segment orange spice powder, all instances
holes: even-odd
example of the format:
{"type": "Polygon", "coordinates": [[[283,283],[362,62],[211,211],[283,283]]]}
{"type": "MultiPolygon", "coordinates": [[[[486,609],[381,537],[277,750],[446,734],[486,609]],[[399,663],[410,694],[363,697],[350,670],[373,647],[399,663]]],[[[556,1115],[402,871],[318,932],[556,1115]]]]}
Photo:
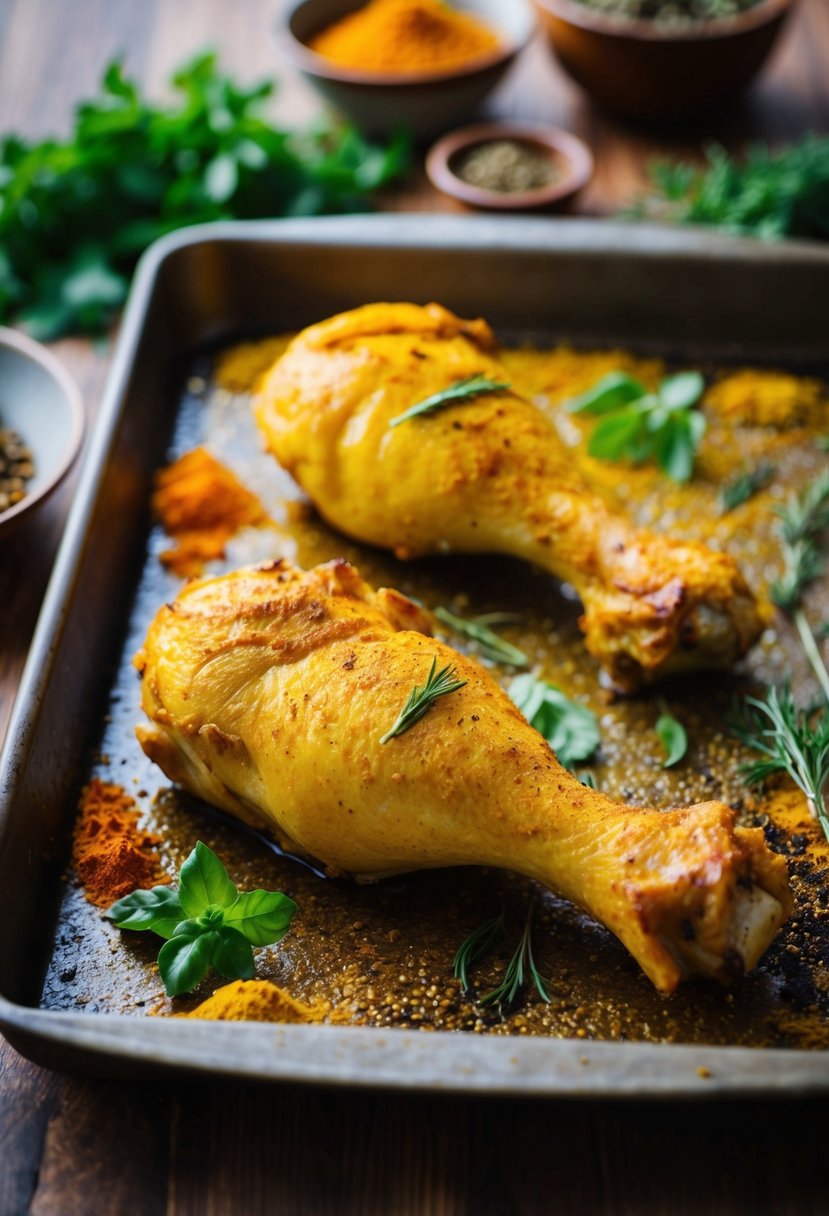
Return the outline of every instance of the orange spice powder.
{"type": "Polygon", "coordinates": [[[161,868],[159,857],[154,848],[160,841],[159,837],[138,828],[139,814],[135,802],[119,785],[106,783],[95,777],[83,790],[73,836],[73,865],[88,901],[100,907],[108,907],[117,900],[135,890],[169,882],[169,878],[161,868]]]}
{"type": "Polygon", "coordinates": [[[456,11],[437,0],[372,0],[366,6],[334,23],[311,40],[310,48],[340,67],[384,73],[450,72],[468,65],[497,49],[501,43],[498,35],[486,24],[470,14],[456,11]]]}
{"type": "Polygon", "coordinates": [[[320,1023],[331,1013],[329,1004],[321,1002],[309,1005],[292,997],[285,990],[266,980],[239,980],[221,987],[192,1011],[177,1016],[195,1019],[289,1023],[320,1023]]]}
{"type": "Polygon", "coordinates": [[[152,504],[166,531],[176,542],[175,547],[161,553],[161,561],[181,578],[201,575],[205,562],[223,557],[227,541],[243,527],[260,525],[267,522],[267,516],[257,497],[243,485],[232,471],[212,456],[206,449],[199,447],[185,454],[157,475],[152,504]]]}

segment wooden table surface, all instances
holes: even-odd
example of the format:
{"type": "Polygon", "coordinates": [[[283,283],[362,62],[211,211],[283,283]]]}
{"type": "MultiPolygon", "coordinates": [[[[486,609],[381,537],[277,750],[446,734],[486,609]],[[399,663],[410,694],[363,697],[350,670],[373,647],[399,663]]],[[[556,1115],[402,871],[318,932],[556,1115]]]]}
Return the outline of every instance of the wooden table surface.
{"type": "MultiPolygon", "coordinates": [[[[203,1214],[410,1214],[442,1216],[556,1212],[558,1216],[776,1214],[818,1215],[829,1211],[822,1166],[826,1143],[823,1104],[622,1105],[399,1096],[187,1082],[115,1084],[58,1075],[28,1064],[0,1039],[0,1216],[203,1214]]],[[[279,71],[282,87],[274,109],[281,120],[296,125],[315,112],[317,101],[277,60],[270,33],[277,5],[259,0],[0,0],[0,130],[39,134],[64,132],[72,103],[94,90],[106,60],[118,51],[149,91],[161,94],[172,67],[206,43],[220,47],[224,64],[245,80],[279,71]]],[[[713,137],[733,150],[758,137],[775,143],[829,129],[829,0],[803,0],[760,85],[733,111],[702,126],[654,133],[623,124],[599,113],[556,68],[543,44],[532,47],[492,103],[492,112],[565,125],[588,140],[597,155],[597,173],[580,209],[595,215],[615,210],[642,184],[645,164],[653,154],[694,154],[713,137]]],[[[0,740],[4,733],[40,600],[71,495],[71,483],[33,523],[0,545],[0,599],[3,625],[0,646],[0,740]]],[[[55,348],[84,389],[90,419],[95,414],[109,357],[86,341],[63,341],[55,348]]],[[[452,210],[417,170],[382,203],[398,210],[452,210]]]]}

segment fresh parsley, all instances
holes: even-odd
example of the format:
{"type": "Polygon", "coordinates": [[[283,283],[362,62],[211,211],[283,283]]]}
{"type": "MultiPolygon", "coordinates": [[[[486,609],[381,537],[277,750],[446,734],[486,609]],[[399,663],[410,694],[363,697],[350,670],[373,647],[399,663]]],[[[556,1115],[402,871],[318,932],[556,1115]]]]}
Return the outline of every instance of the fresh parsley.
{"type": "Polygon", "coordinates": [[[453,666],[448,664],[439,671],[436,670],[436,659],[433,659],[428,677],[424,685],[414,687],[392,727],[380,739],[380,744],[386,744],[393,738],[402,734],[423,718],[436,700],[454,692],[465,686],[468,681],[458,679],[453,666]]]}
{"type": "Polygon", "coordinates": [[[651,168],[652,194],[636,203],[631,213],[638,218],[718,227],[732,233],[767,239],[790,237],[829,239],[829,138],[808,137],[799,143],[774,152],[763,146],[755,146],[741,162],[731,157],[720,145],[707,148],[707,164],[700,168],[681,162],[658,161],[651,168]]]}
{"type": "Polygon", "coordinates": [[[529,673],[514,677],[508,688],[509,696],[531,724],[548,742],[562,765],[570,769],[576,763],[590,758],[599,746],[600,735],[597,717],[589,708],[570,699],[556,686],[529,673]]]}
{"type": "Polygon", "coordinates": [[[687,733],[683,725],[669,713],[666,706],[662,705],[660,715],[655,724],[654,731],[662,746],[664,754],[663,769],[672,767],[685,757],[688,749],[688,742],[687,733]]]}
{"type": "Polygon", "coordinates": [[[521,668],[528,666],[528,658],[521,650],[507,642],[492,630],[491,625],[513,623],[516,619],[513,615],[495,613],[482,615],[469,619],[461,617],[442,607],[438,607],[434,613],[435,617],[454,632],[474,642],[481,656],[495,663],[521,668]]]}
{"type": "Polygon", "coordinates": [[[211,967],[228,979],[251,979],[254,974],[253,946],[270,945],[282,940],[297,909],[294,901],[281,893],[262,890],[239,893],[218,857],[203,842],[199,842],[180,868],[178,891],[164,885],[137,891],[116,902],[106,914],[119,929],[153,932],[166,940],[158,956],[159,971],[168,996],[173,997],[192,990],[202,981],[211,967]]]}
{"type": "Polygon", "coordinates": [[[445,389],[413,405],[403,413],[390,420],[389,427],[395,427],[412,418],[432,413],[458,402],[467,402],[480,396],[509,390],[511,386],[508,382],[495,381],[482,375],[475,375],[456,381],[445,389]]]}
{"type": "Polygon", "coordinates": [[[723,486],[720,495],[720,501],[723,511],[727,513],[748,502],[758,493],[769,485],[776,472],[775,467],[767,462],[761,461],[754,470],[745,470],[739,474],[731,481],[723,486]]]}
{"type": "MultiPolygon", "coordinates": [[[[478,998],[478,1003],[482,1005],[496,1004],[502,1017],[516,1002],[527,979],[531,979],[540,998],[546,1003],[551,1002],[547,982],[540,974],[536,965],[532,945],[532,928],[536,901],[530,901],[521,935],[498,984],[478,998]]],[[[460,980],[464,993],[470,989],[468,974],[469,968],[488,954],[506,934],[504,912],[485,922],[464,941],[456,953],[453,965],[453,974],[460,980]]]]}
{"type": "Polygon", "coordinates": [[[684,482],[691,478],[696,453],[706,429],[706,418],[695,408],[705,389],[704,379],[698,372],[686,371],[664,378],[655,393],[649,392],[643,384],[625,373],[615,372],[606,375],[589,390],[569,403],[569,412],[598,416],[599,420],[588,441],[588,454],[593,458],[611,461],[626,459],[635,465],[653,460],[673,481],[684,482]]]}
{"type": "Polygon", "coordinates": [[[322,122],[306,133],[295,134],[276,128],[260,113],[274,87],[269,81],[244,88],[219,71],[215,54],[204,52],[183,66],[171,79],[177,100],[169,107],[148,102],[117,60],[106,67],[99,96],[78,106],[69,139],[31,142],[11,134],[0,141],[0,323],[15,317],[39,338],[49,339],[69,331],[102,332],[126,297],[130,273],[139,254],[156,238],[182,226],[220,219],[307,215],[365,209],[369,194],[404,170],[407,158],[406,141],[396,138],[386,148],[367,143],[356,131],[322,122]]]}

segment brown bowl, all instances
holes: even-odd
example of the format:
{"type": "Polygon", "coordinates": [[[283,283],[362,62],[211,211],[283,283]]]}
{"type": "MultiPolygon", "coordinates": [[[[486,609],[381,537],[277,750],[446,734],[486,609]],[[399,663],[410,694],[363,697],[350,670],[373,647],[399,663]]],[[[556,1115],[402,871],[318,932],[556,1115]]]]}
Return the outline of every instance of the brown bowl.
{"type": "Polygon", "coordinates": [[[432,147],[426,158],[426,172],[433,185],[444,193],[476,208],[507,211],[543,209],[562,205],[586,185],[593,173],[593,157],[587,146],[573,135],[557,128],[515,123],[488,123],[466,127],[448,134],[432,147]],[[506,140],[531,145],[549,157],[556,167],[557,177],[547,185],[527,191],[504,193],[481,188],[464,181],[453,169],[464,154],[475,147],[494,140],[506,140]]]}
{"type": "Polygon", "coordinates": [[[310,49],[308,42],[322,29],[364,5],[367,0],[290,0],[281,13],[277,33],[280,50],[330,104],[350,118],[365,133],[384,136],[401,127],[420,140],[427,140],[472,117],[490,92],[495,88],[535,31],[536,21],[530,0],[463,0],[460,8],[486,21],[501,37],[501,46],[463,68],[450,72],[390,74],[341,68],[310,49]]]}
{"type": "Polygon", "coordinates": [[[795,0],[764,0],[738,16],[667,28],[645,20],[631,21],[602,14],[574,0],[534,0],[556,55],[570,75],[604,106],[625,116],[654,121],[669,120],[700,113],[733,97],[747,87],[763,65],[795,0]]]}

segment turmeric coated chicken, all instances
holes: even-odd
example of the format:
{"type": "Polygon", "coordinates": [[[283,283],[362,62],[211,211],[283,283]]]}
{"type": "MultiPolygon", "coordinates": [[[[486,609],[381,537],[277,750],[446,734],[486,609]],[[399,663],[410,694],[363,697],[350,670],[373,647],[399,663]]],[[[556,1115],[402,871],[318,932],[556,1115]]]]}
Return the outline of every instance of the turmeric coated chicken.
{"type": "Polygon", "coordinates": [[[791,909],[785,861],[767,848],[762,830],[735,826],[734,812],[717,801],[665,812],[628,808],[584,786],[558,763],[552,750],[484,669],[428,635],[428,622],[421,609],[394,590],[374,591],[342,560],[304,573],[281,561],[186,585],[175,602],[161,608],[135,661],[143,676],[142,705],[152,725],[137,728],[143,749],[173,781],[247,823],[274,835],[285,849],[320,859],[331,871],[366,879],[419,869],[463,865],[497,866],[527,875],[580,906],[618,936],[659,990],[671,992],[686,973],[731,979],[754,965],[791,909]],[[451,664],[462,686],[434,701],[425,716],[398,735],[387,737],[414,686],[423,687],[434,661],[439,669],[451,664]]]}
{"type": "Polygon", "coordinates": [[[695,667],[728,667],[757,640],[762,624],[754,599],[733,559],[697,543],[678,541],[636,528],[585,485],[553,426],[533,404],[511,389],[486,393],[391,426],[407,409],[472,375],[503,383],[509,379],[495,358],[493,335],[484,321],[463,321],[438,305],[376,304],[334,317],[301,332],[267,376],[256,406],[257,419],[270,451],[295,478],[330,523],[358,540],[393,549],[401,559],[446,552],[502,552],[532,561],[575,587],[585,607],[581,622],[587,646],[619,691],[633,691],[644,682],[695,667]]]}

